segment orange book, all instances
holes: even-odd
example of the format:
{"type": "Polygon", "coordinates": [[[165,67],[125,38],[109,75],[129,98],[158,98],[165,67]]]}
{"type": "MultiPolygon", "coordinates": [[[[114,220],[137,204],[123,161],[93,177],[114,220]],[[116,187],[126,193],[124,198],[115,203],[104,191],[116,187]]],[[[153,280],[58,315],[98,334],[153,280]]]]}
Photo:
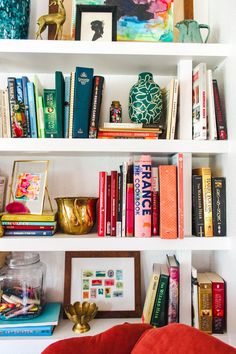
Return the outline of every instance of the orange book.
{"type": "Polygon", "coordinates": [[[177,238],[178,233],[177,226],[177,181],[176,166],[172,165],[159,165],[159,182],[160,204],[160,237],[164,239],[173,239],[177,238]]]}

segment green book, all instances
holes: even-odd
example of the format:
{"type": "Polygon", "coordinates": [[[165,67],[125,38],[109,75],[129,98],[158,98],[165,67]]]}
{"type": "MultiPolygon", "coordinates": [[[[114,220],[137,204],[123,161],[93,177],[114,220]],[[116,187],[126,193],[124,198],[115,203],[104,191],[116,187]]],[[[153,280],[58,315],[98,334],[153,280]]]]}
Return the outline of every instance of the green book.
{"type": "Polygon", "coordinates": [[[161,327],[167,325],[168,321],[168,300],[169,278],[169,273],[167,265],[163,264],[161,266],[161,273],[157,291],[153,309],[151,320],[151,325],[155,326],[156,327],[161,327]]]}
{"type": "Polygon", "coordinates": [[[45,133],[45,137],[48,138],[57,138],[58,136],[58,124],[57,117],[56,96],[56,90],[54,89],[44,89],[43,93],[44,95],[44,117],[45,133]]]}
{"type": "Polygon", "coordinates": [[[64,110],[65,90],[65,82],[64,77],[61,71],[56,71],[55,74],[55,79],[56,99],[56,108],[57,128],[57,136],[53,136],[57,138],[62,138],[63,136],[64,115],[64,110]]]}

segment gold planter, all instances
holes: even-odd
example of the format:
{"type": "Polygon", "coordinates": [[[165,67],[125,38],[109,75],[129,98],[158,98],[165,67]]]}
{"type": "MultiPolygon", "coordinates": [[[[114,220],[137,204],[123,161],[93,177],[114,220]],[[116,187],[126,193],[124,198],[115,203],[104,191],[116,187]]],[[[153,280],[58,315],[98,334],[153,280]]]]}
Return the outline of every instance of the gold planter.
{"type": "Polygon", "coordinates": [[[94,225],[96,218],[96,206],[97,198],[89,197],[64,197],[60,198],[55,198],[58,208],[58,222],[60,227],[64,233],[73,234],[85,234],[89,233],[94,225]]]}
{"type": "Polygon", "coordinates": [[[74,324],[72,330],[77,333],[84,333],[90,330],[90,327],[88,323],[90,321],[96,316],[98,309],[97,305],[94,303],[84,302],[80,302],[76,301],[73,305],[71,304],[67,305],[65,309],[64,309],[67,316],[74,324]]]}

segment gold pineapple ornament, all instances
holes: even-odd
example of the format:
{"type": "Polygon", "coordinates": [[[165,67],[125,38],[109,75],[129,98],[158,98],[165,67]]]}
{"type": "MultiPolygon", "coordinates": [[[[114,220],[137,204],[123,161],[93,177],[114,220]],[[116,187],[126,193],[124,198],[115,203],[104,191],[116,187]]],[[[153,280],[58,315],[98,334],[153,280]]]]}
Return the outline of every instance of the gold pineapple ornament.
{"type": "Polygon", "coordinates": [[[56,32],[54,37],[54,41],[56,39],[61,39],[62,37],[62,33],[63,25],[66,19],[66,12],[63,4],[63,0],[54,0],[48,5],[50,6],[54,5],[58,5],[58,11],[59,12],[45,15],[43,15],[39,18],[37,22],[38,26],[38,29],[36,33],[36,39],[41,38],[39,39],[43,39],[41,34],[43,33],[47,26],[55,24],[56,26],[56,32]]]}

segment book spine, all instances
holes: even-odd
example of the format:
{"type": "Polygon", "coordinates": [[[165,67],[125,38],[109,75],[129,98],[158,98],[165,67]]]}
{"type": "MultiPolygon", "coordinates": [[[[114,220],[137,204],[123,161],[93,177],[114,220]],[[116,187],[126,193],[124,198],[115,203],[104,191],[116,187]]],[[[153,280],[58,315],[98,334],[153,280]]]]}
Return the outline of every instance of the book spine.
{"type": "Polygon", "coordinates": [[[172,164],[176,166],[177,170],[177,217],[178,237],[181,239],[185,238],[184,237],[184,171],[183,173],[184,165],[184,154],[182,153],[176,153],[171,159],[172,164]]]}
{"type": "Polygon", "coordinates": [[[126,131],[128,132],[122,131],[105,131],[98,131],[98,138],[110,138],[108,137],[115,138],[145,138],[154,139],[158,139],[159,133],[149,132],[132,132],[126,131]]]}
{"type": "Polygon", "coordinates": [[[49,215],[41,214],[43,215],[37,214],[3,214],[2,219],[2,221],[20,221],[20,222],[24,221],[28,222],[31,221],[38,222],[38,221],[42,222],[46,221],[47,222],[54,222],[55,220],[55,214],[49,215]]]}
{"type": "Polygon", "coordinates": [[[159,172],[160,204],[160,237],[164,239],[172,239],[177,238],[178,231],[177,228],[177,193],[176,188],[177,184],[176,173],[176,166],[172,165],[159,165],[159,172]]]}
{"type": "Polygon", "coordinates": [[[213,232],[214,236],[226,236],[226,182],[224,177],[213,177],[212,180],[212,203],[213,225],[213,232]]]}
{"type": "Polygon", "coordinates": [[[212,332],[218,334],[222,334],[224,333],[225,323],[225,284],[224,282],[220,283],[216,282],[212,282],[212,332]]]}
{"type": "Polygon", "coordinates": [[[27,87],[28,77],[24,76],[22,76],[22,81],[23,95],[23,99],[25,107],[25,113],[27,128],[27,135],[30,139],[31,135],[30,119],[29,114],[29,105],[28,98],[27,87]]]}
{"type": "Polygon", "coordinates": [[[55,228],[54,226],[34,225],[5,225],[4,228],[4,230],[55,230],[55,228]]]}
{"type": "Polygon", "coordinates": [[[106,206],[107,206],[106,213],[106,235],[111,235],[111,176],[109,175],[107,175],[107,183],[106,206]]]}
{"type": "Polygon", "coordinates": [[[102,94],[104,82],[104,77],[102,76],[94,76],[93,81],[93,85],[91,105],[91,109],[89,121],[89,138],[97,138],[97,135],[99,123],[100,110],[102,101],[102,94]]]}
{"type": "Polygon", "coordinates": [[[207,283],[200,283],[199,281],[198,296],[199,316],[199,329],[207,333],[212,333],[212,288],[211,284],[207,283]]]}
{"type": "Polygon", "coordinates": [[[3,99],[4,101],[4,95],[3,97],[4,90],[0,90],[0,138],[4,137],[3,136],[3,123],[5,112],[5,107],[4,103],[3,99]]]}
{"type": "Polygon", "coordinates": [[[152,167],[152,234],[153,236],[157,236],[159,233],[159,189],[158,184],[159,186],[158,177],[158,167],[152,167]]]}
{"type": "Polygon", "coordinates": [[[122,175],[119,171],[118,176],[118,193],[117,214],[116,232],[116,234],[117,237],[122,237],[122,175]]]}
{"type": "Polygon", "coordinates": [[[16,92],[16,79],[13,77],[8,77],[7,81],[8,83],[8,88],[9,106],[10,117],[11,129],[11,137],[15,138],[16,136],[17,138],[16,133],[14,129],[14,126],[17,126],[16,121],[14,110],[14,105],[15,107],[17,97],[16,92]]]}
{"type": "Polygon", "coordinates": [[[176,123],[177,110],[178,94],[178,88],[179,84],[178,83],[178,79],[175,78],[174,80],[173,89],[173,98],[172,105],[171,120],[170,137],[170,139],[175,139],[176,123]]]}
{"type": "Polygon", "coordinates": [[[74,101],[73,129],[72,134],[73,138],[88,138],[89,124],[89,116],[91,99],[92,91],[93,69],[90,68],[76,67],[75,78],[74,101]]]}
{"type": "Polygon", "coordinates": [[[125,237],[126,235],[126,218],[127,200],[127,180],[128,164],[127,162],[123,162],[122,169],[122,237],[125,237]]]}
{"type": "Polygon", "coordinates": [[[51,236],[55,234],[54,230],[45,230],[47,231],[39,230],[21,231],[17,230],[4,230],[4,235],[7,236],[51,236]]]}
{"type": "Polygon", "coordinates": [[[99,173],[99,194],[98,213],[98,236],[103,237],[106,235],[106,212],[107,208],[106,204],[107,182],[107,172],[102,171],[100,172],[99,173]]]}
{"type": "Polygon", "coordinates": [[[170,266],[169,269],[169,276],[170,274],[169,283],[169,292],[168,311],[168,323],[176,323],[178,322],[179,304],[179,268],[170,266]]]}
{"type": "Polygon", "coordinates": [[[69,132],[68,137],[71,138],[72,138],[73,134],[73,127],[74,109],[74,100],[75,82],[75,72],[71,72],[70,77],[70,98],[69,115],[69,132]]]}
{"type": "Polygon", "coordinates": [[[104,122],[104,128],[114,128],[119,130],[120,128],[123,129],[121,128],[128,129],[137,129],[137,128],[139,129],[143,128],[143,123],[120,123],[104,122]]]}
{"type": "Polygon", "coordinates": [[[126,236],[129,237],[133,237],[134,235],[134,193],[133,174],[133,164],[129,164],[128,166],[127,177],[127,184],[126,199],[127,197],[126,206],[126,236]]]}
{"type": "Polygon", "coordinates": [[[56,117],[57,125],[56,123],[57,131],[56,138],[61,138],[63,137],[63,133],[64,127],[63,128],[64,120],[64,109],[65,89],[65,84],[64,77],[61,71],[56,71],[55,74],[55,79],[56,99],[56,117]]]}
{"type": "Polygon", "coordinates": [[[168,294],[169,277],[164,274],[161,274],[158,286],[157,292],[153,309],[151,321],[151,325],[155,326],[156,327],[161,327],[166,325],[168,321],[167,314],[168,294]]]}
{"type": "Polygon", "coordinates": [[[212,70],[210,69],[208,70],[207,71],[207,110],[208,134],[208,139],[211,140],[217,140],[217,129],[216,120],[215,107],[214,98],[213,85],[213,81],[212,70]]]}
{"type": "Polygon", "coordinates": [[[27,137],[28,135],[28,131],[26,118],[25,113],[25,107],[24,103],[23,90],[22,79],[20,78],[16,78],[16,94],[17,102],[19,105],[20,106],[24,106],[20,109],[23,111],[14,114],[18,117],[20,117],[16,120],[18,121],[18,126],[20,126],[22,130],[22,135],[19,137],[27,137]]]}
{"type": "Polygon", "coordinates": [[[201,237],[205,236],[204,231],[204,218],[203,201],[202,180],[202,176],[194,175],[192,177],[192,229],[193,235],[201,237]]]}
{"type": "Polygon", "coordinates": [[[198,299],[198,290],[197,273],[197,269],[193,267],[192,266],[191,275],[191,283],[192,309],[191,313],[192,321],[192,326],[198,329],[199,329],[199,318],[198,299]]]}
{"type": "Polygon", "coordinates": [[[227,140],[227,131],[226,122],[225,113],[223,110],[223,109],[220,98],[217,80],[213,79],[213,87],[214,99],[215,107],[216,121],[218,137],[219,140],[227,140]]]}
{"type": "Polygon", "coordinates": [[[145,323],[150,324],[151,322],[152,314],[154,306],[156,296],[157,292],[160,274],[157,274],[153,272],[148,288],[146,296],[142,314],[141,319],[142,323],[145,323]]]}
{"type": "Polygon", "coordinates": [[[8,90],[3,90],[3,100],[2,105],[3,103],[2,118],[2,132],[3,138],[10,138],[11,136],[11,124],[9,106],[9,97],[8,90]]]}
{"type": "Polygon", "coordinates": [[[5,197],[6,181],[6,177],[4,176],[0,176],[0,212],[3,212],[4,211],[5,197]]]}
{"type": "Polygon", "coordinates": [[[118,192],[117,183],[118,175],[117,171],[111,171],[111,236],[116,236],[116,229],[118,205],[118,192]]]}
{"type": "Polygon", "coordinates": [[[37,121],[38,137],[41,138],[45,138],[45,133],[44,120],[44,116],[45,115],[41,114],[41,109],[39,97],[41,97],[41,85],[37,76],[38,75],[34,75],[34,82],[35,96],[36,114],[37,121]]]}
{"type": "Polygon", "coordinates": [[[64,129],[63,136],[64,138],[68,138],[69,136],[69,124],[70,106],[70,88],[71,80],[70,76],[66,76],[65,79],[65,89],[64,106],[64,129]]]}
{"type": "Polygon", "coordinates": [[[48,226],[55,227],[57,222],[56,221],[46,222],[41,221],[43,222],[38,221],[34,222],[28,221],[2,221],[2,225],[5,226],[48,226]]]}
{"type": "Polygon", "coordinates": [[[151,226],[152,204],[151,176],[151,155],[141,155],[143,156],[136,157],[134,161],[134,209],[135,233],[135,237],[151,237],[151,226]]]}
{"type": "Polygon", "coordinates": [[[34,83],[30,82],[28,82],[27,85],[27,90],[29,106],[30,128],[31,126],[31,138],[36,138],[38,137],[37,122],[36,106],[35,99],[34,83]]]}
{"type": "Polygon", "coordinates": [[[52,335],[53,330],[54,326],[49,325],[49,326],[44,325],[46,326],[37,326],[13,327],[0,328],[0,337],[3,336],[48,336],[52,335]]]}
{"type": "Polygon", "coordinates": [[[57,138],[59,137],[58,132],[58,124],[57,113],[56,94],[56,90],[54,89],[44,89],[43,93],[44,97],[44,116],[45,136],[47,138],[57,138]]]}

